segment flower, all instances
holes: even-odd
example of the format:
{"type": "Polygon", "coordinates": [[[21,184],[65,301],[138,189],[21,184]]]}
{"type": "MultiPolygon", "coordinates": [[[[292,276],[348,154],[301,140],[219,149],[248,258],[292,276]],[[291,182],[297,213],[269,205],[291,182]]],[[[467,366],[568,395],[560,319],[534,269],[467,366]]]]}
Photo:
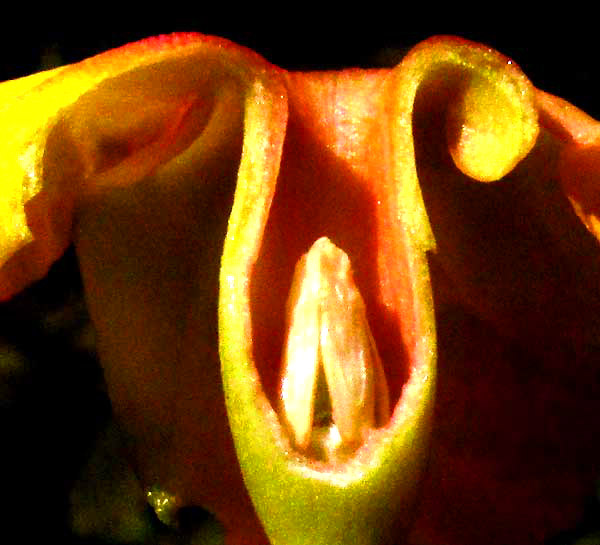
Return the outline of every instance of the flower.
{"type": "MultiPolygon", "coordinates": [[[[417,45],[395,69],[289,73],[224,40],[188,34],[144,40],[79,63],[0,85],[7,139],[3,144],[0,226],[0,297],[7,298],[42,276],[72,240],[76,247],[114,413],[132,437],[132,453],[145,486],[169,497],[169,505],[204,504],[226,524],[229,543],[339,543],[379,543],[406,537],[413,543],[475,543],[538,542],[573,521],[571,507],[598,470],[595,453],[600,380],[592,364],[599,337],[600,285],[596,191],[597,124],[572,107],[535,89],[512,61],[480,45],[444,36],[417,45]],[[337,287],[355,300],[364,359],[308,358],[311,387],[298,397],[299,409],[286,407],[288,385],[301,386],[289,354],[302,331],[328,319],[327,294],[321,296],[316,319],[304,312],[295,289],[330,282],[329,272],[293,272],[302,255],[323,257],[322,240],[330,240],[338,263],[352,263],[352,283],[346,266],[337,287]],[[339,432],[343,453],[307,435],[318,396],[331,403],[330,431],[339,432]],[[354,386],[344,391],[339,369],[351,375],[354,386]],[[369,408],[389,395],[390,411],[369,408]],[[323,366],[328,395],[318,383],[319,365],[323,366]],[[365,387],[365,403],[347,403],[365,387]],[[434,322],[440,332],[437,352],[434,322]],[[560,408],[548,417],[551,403],[560,408]]],[[[348,316],[338,313],[334,325],[346,324],[348,316]]],[[[327,351],[322,337],[313,349],[327,351]]],[[[346,325],[331,342],[348,334],[346,325]]]]}

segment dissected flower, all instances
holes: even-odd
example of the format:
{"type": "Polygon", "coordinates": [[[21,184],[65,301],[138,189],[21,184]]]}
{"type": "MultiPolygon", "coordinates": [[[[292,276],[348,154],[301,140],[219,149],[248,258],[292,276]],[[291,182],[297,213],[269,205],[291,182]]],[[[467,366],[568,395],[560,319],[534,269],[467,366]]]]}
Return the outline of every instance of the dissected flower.
{"type": "Polygon", "coordinates": [[[579,502],[598,470],[597,443],[600,270],[596,177],[600,131],[596,122],[562,101],[536,90],[513,62],[485,47],[453,38],[433,38],[414,48],[395,69],[289,73],[224,40],[191,34],[144,40],[75,64],[0,85],[5,135],[0,166],[0,297],[6,299],[43,275],[71,241],[75,244],[114,413],[129,434],[132,459],[147,491],[164,491],[173,510],[185,504],[204,504],[224,522],[230,543],[374,543],[408,538],[414,544],[538,543],[574,520],[579,502]],[[440,366],[437,395],[434,318],[438,320],[440,366]]]}

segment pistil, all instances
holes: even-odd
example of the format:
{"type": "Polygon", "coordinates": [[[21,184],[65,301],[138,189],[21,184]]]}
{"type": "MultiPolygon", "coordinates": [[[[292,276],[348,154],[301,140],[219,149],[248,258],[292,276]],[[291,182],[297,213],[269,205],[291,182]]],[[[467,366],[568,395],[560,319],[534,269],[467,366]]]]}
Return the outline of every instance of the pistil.
{"type": "Polygon", "coordinates": [[[347,458],[363,443],[369,431],[386,424],[390,416],[388,388],[380,357],[368,323],[365,304],[353,278],[349,256],[325,237],[318,239],[296,265],[287,305],[287,336],[283,353],[280,414],[295,447],[309,456],[330,461],[347,458]]]}

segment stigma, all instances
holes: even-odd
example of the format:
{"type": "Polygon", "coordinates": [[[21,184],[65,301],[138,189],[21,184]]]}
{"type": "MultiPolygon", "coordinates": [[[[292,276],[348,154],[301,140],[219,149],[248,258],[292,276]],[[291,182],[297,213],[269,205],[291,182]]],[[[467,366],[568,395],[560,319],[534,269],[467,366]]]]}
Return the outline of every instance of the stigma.
{"type": "Polygon", "coordinates": [[[286,338],[283,351],[280,399],[280,417],[287,429],[294,447],[308,456],[327,461],[345,460],[362,444],[370,430],[385,425],[390,417],[390,409],[388,387],[380,357],[368,323],[365,303],[354,281],[349,256],[325,237],[316,240],[307,253],[301,257],[295,268],[286,309],[286,338]]]}

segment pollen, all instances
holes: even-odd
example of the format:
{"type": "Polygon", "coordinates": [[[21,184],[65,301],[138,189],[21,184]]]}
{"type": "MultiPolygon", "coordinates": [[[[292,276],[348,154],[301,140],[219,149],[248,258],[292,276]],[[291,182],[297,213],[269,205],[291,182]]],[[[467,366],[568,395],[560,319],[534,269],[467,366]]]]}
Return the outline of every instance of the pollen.
{"type": "Polygon", "coordinates": [[[369,430],[385,425],[390,417],[388,388],[383,368],[367,318],[365,303],[354,281],[349,256],[325,237],[318,239],[296,265],[286,308],[287,332],[283,355],[280,414],[295,447],[307,455],[326,460],[344,459],[362,444],[369,430]]]}

